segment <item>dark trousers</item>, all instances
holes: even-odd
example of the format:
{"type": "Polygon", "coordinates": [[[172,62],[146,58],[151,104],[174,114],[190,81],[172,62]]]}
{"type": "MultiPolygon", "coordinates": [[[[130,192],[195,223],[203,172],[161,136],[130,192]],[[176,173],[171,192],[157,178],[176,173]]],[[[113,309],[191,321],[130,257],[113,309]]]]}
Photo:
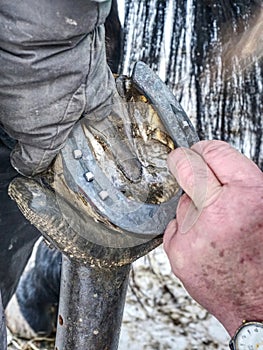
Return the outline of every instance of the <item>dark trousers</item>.
{"type": "Polygon", "coordinates": [[[40,233],[25,219],[8,195],[8,186],[11,180],[18,175],[10,163],[10,154],[13,161],[16,153],[21,173],[26,174],[29,168],[33,174],[37,167],[38,172],[45,170],[64,143],[71,128],[86,110],[90,111],[106,102],[115,90],[115,83],[106,62],[104,28],[103,24],[111,6],[111,0],[97,1],[78,0],[74,2],[68,0],[50,1],[52,0],[38,1],[27,0],[13,3],[7,0],[2,0],[0,7],[0,154],[0,287],[4,308],[14,292],[21,274],[30,255],[33,246],[40,233]],[[2,129],[17,141],[13,142],[2,129]]]}
{"type": "Polygon", "coordinates": [[[30,256],[34,245],[40,234],[38,230],[26,220],[19,210],[15,202],[11,200],[8,194],[8,186],[11,180],[18,176],[17,172],[13,169],[10,163],[10,154],[12,146],[12,141],[0,130],[0,287],[2,299],[2,304],[0,307],[0,350],[5,349],[6,344],[5,329],[3,310],[7,305],[11,297],[15,291],[21,275],[30,256]]]}
{"type": "Polygon", "coordinates": [[[4,316],[4,312],[1,299],[1,292],[0,294],[0,349],[5,350],[6,348],[6,341],[7,343],[6,334],[5,321],[4,316]]]}
{"type": "Polygon", "coordinates": [[[0,350],[5,349],[3,343],[5,338],[1,330],[4,329],[3,311],[15,290],[33,247],[40,234],[23,216],[8,195],[8,184],[19,174],[11,167],[10,158],[11,151],[13,148],[13,162],[23,174],[33,174],[45,169],[64,143],[71,128],[81,115],[93,110],[108,101],[115,92],[115,82],[106,63],[104,28],[103,24],[111,6],[111,0],[99,1],[80,0],[38,1],[27,0],[13,3],[8,0],[2,0],[0,9],[0,123],[11,136],[18,141],[16,147],[0,127],[0,288],[2,300],[0,311],[0,350]]]}

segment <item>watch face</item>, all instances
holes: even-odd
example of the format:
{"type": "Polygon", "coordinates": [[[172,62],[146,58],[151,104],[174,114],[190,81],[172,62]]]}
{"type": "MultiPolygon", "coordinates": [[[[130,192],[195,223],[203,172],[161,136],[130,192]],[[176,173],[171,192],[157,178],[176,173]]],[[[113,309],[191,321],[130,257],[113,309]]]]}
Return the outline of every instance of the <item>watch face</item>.
{"type": "Polygon", "coordinates": [[[236,336],[235,343],[236,350],[263,350],[263,325],[262,323],[250,322],[252,323],[247,323],[242,326],[239,330],[236,336]]]}

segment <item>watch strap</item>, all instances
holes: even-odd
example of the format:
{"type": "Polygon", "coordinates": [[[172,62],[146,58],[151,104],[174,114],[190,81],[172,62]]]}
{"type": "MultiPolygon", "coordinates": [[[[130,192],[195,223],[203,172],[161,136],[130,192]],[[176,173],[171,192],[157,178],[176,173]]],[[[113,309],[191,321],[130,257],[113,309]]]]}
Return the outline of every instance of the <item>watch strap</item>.
{"type": "Polygon", "coordinates": [[[236,350],[236,349],[233,339],[231,339],[229,343],[229,346],[230,350],[236,350]]]}

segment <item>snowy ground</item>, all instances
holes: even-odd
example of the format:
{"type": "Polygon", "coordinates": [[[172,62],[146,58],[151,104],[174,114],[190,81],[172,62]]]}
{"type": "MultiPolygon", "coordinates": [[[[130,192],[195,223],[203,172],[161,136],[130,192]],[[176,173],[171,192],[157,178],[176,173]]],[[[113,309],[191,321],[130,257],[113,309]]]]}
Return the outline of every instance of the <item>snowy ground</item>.
{"type": "Polygon", "coordinates": [[[216,319],[212,317],[196,303],[192,299],[185,291],[181,284],[172,274],[168,260],[161,246],[146,257],[142,258],[135,263],[133,273],[131,274],[130,283],[124,315],[119,350],[168,350],[172,349],[179,350],[227,349],[229,339],[225,331],[216,319]]]}
{"type": "MultiPolygon", "coordinates": [[[[134,263],[130,278],[126,304],[124,312],[122,329],[120,339],[119,350],[210,350],[215,349],[224,350],[228,348],[228,344],[229,338],[222,326],[202,308],[189,297],[180,283],[172,274],[170,268],[167,258],[163,251],[162,247],[159,247],[151,253],[134,263]]],[[[15,339],[10,335],[10,341],[14,343],[8,347],[8,350],[13,350],[18,349],[29,350],[44,349],[48,350],[54,348],[54,342],[32,342],[27,344],[19,339],[15,339]]]]}

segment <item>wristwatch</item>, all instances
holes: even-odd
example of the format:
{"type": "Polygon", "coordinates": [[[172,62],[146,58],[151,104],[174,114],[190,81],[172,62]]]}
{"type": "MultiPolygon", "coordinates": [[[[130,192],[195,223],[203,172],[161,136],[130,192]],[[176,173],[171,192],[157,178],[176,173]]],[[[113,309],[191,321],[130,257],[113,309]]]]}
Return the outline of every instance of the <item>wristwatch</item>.
{"type": "Polygon", "coordinates": [[[248,322],[244,321],[242,325],[238,328],[235,334],[231,340],[229,344],[230,349],[233,350],[263,350],[263,322],[252,321],[248,322]]]}

